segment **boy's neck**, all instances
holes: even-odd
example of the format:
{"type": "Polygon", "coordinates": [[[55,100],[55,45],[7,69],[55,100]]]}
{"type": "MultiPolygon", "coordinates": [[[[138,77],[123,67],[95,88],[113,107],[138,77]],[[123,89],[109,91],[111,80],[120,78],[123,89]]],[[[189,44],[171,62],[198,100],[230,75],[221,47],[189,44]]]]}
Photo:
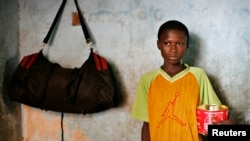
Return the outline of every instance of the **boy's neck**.
{"type": "Polygon", "coordinates": [[[185,66],[184,65],[179,63],[179,64],[172,65],[174,64],[168,65],[170,64],[166,65],[162,65],[161,67],[166,73],[172,77],[180,72],[185,69],[185,66]]]}

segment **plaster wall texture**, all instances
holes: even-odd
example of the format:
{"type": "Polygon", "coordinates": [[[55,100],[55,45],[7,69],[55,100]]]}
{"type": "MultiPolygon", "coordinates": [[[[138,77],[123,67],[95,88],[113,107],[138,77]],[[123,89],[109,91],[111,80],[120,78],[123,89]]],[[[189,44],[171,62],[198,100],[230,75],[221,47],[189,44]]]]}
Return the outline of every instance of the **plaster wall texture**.
{"type": "MultiPolygon", "coordinates": [[[[172,19],[179,20],[186,24],[189,29],[191,37],[188,51],[183,61],[193,65],[201,67],[207,72],[218,95],[224,104],[228,105],[231,115],[234,116],[239,123],[250,124],[250,88],[249,84],[250,78],[249,72],[250,50],[249,46],[250,44],[250,2],[247,0],[223,0],[219,1],[215,0],[159,0],[155,1],[147,0],[94,0],[96,1],[79,0],[79,5],[83,13],[94,41],[93,46],[97,52],[106,58],[111,62],[121,85],[121,90],[126,96],[125,102],[121,107],[112,109],[99,113],[86,115],[64,114],[64,140],[77,141],[139,141],[142,122],[134,120],[130,116],[130,112],[135,93],[136,86],[142,74],[148,71],[158,67],[162,64],[162,60],[159,51],[156,46],[157,35],[157,31],[160,25],[164,22],[172,19]]],[[[60,22],[52,40],[48,45],[43,46],[42,41],[46,34],[61,3],[61,0],[19,0],[19,59],[28,54],[44,49],[44,51],[52,62],[56,62],[65,67],[79,67],[86,59],[89,53],[89,46],[85,42],[83,34],[80,26],[72,26],[71,19],[71,12],[77,12],[73,0],[69,0],[66,5],[60,22]]],[[[61,113],[50,111],[45,111],[27,106],[21,105],[22,128],[23,140],[28,141],[49,141],[60,140],[61,136],[61,113]]]]}
{"type": "Polygon", "coordinates": [[[10,101],[7,95],[7,85],[10,79],[11,75],[11,70],[13,70],[18,62],[18,58],[15,57],[17,53],[18,45],[18,8],[18,4],[17,0],[10,0],[2,1],[0,3],[0,14],[1,20],[0,33],[0,141],[14,141],[21,140],[21,124],[20,119],[21,121],[20,110],[20,104],[17,104],[10,101]]]}

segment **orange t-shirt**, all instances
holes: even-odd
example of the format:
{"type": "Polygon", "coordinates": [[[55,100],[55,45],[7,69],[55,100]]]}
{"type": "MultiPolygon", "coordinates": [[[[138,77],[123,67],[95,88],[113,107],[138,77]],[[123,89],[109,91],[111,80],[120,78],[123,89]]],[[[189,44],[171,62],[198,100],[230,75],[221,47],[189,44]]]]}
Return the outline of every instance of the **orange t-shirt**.
{"type": "Polygon", "coordinates": [[[132,116],[137,119],[149,122],[150,132],[151,141],[197,141],[201,140],[198,133],[196,117],[196,107],[201,104],[220,104],[220,101],[216,95],[204,71],[199,68],[194,67],[190,67],[186,65],[187,68],[173,77],[171,77],[167,74],[161,69],[155,70],[144,75],[139,83],[133,107],[132,112],[132,116]]]}

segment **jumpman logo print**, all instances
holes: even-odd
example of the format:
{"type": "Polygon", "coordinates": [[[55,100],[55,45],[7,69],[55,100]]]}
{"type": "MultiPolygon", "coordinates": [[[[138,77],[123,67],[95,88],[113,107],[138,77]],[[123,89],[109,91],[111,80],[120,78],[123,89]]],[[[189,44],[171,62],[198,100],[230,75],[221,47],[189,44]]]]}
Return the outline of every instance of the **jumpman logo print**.
{"type": "Polygon", "coordinates": [[[167,106],[166,106],[164,111],[163,112],[161,116],[162,116],[162,118],[157,127],[158,128],[168,119],[170,118],[176,121],[178,122],[176,123],[179,123],[182,127],[186,125],[186,123],[185,123],[178,118],[174,113],[175,107],[175,103],[178,96],[180,96],[180,93],[176,92],[174,97],[173,101],[169,101],[167,104],[167,106]]]}

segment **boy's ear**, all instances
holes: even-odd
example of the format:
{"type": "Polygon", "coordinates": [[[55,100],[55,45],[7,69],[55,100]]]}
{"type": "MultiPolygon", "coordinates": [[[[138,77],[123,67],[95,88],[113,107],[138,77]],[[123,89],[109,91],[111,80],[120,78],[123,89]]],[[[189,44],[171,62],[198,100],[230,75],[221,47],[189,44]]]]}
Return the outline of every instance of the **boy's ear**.
{"type": "Polygon", "coordinates": [[[157,41],[157,45],[158,49],[160,49],[160,45],[158,44],[160,44],[158,39],[157,41]]]}

